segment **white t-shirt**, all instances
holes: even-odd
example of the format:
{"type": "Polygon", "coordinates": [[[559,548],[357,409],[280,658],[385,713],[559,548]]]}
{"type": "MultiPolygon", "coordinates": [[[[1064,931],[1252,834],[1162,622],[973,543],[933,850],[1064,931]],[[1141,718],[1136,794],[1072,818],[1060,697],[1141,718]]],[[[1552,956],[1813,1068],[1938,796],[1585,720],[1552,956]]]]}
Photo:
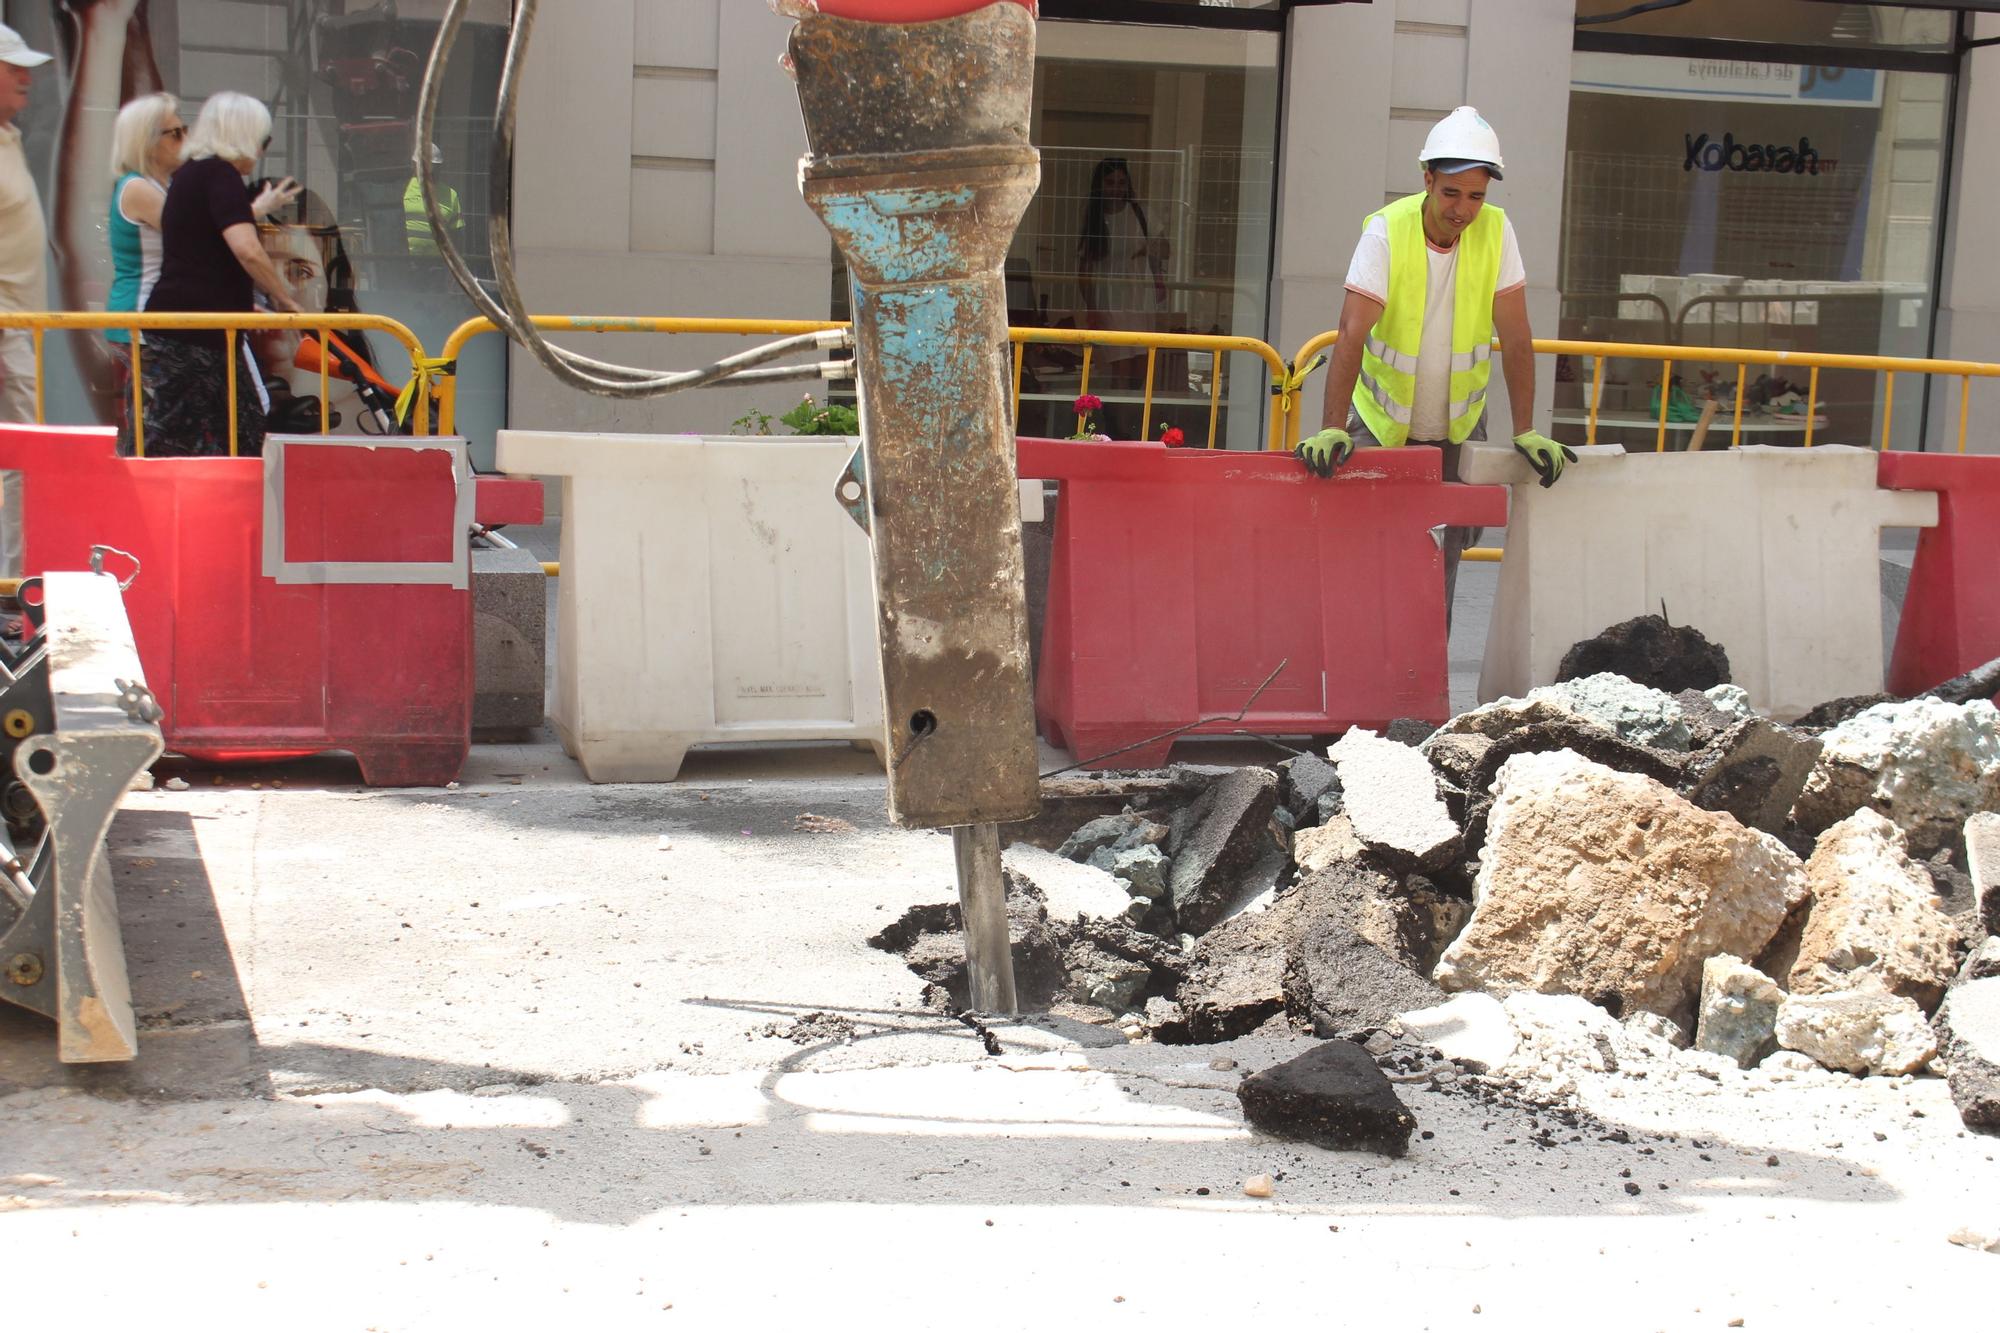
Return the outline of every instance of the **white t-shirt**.
{"type": "Polygon", "coordinates": [[[45,270],[46,228],[37,190],[22,148],[20,130],[10,125],[0,125],[0,310],[11,312],[39,311],[48,307],[45,270]]]}
{"type": "MultiPolygon", "coordinates": [[[[1441,440],[1447,437],[1450,419],[1448,414],[1458,248],[1440,252],[1425,238],[1429,264],[1425,317],[1418,359],[1410,435],[1412,440],[1441,440]]],[[[1356,247],[1345,283],[1346,288],[1385,304],[1390,287],[1390,246],[1385,219],[1371,217],[1356,247]]],[[[1495,296],[1524,287],[1526,274],[1511,218],[1503,221],[1502,247],[1495,296]]]]}

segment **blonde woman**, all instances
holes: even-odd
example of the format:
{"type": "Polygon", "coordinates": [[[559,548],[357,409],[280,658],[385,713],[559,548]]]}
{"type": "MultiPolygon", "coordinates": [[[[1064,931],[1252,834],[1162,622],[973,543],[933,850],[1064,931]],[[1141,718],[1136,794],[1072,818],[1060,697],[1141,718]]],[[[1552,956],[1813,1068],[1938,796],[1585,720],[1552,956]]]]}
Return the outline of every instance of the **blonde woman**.
{"type": "MultiPolygon", "coordinates": [[[[220,92],[207,99],[185,144],[185,163],[174,174],[161,214],[162,260],[159,277],[146,302],[148,312],[229,313],[255,311],[255,293],[262,290],[273,310],[295,314],[303,307],[271,262],[259,237],[246,180],[271,142],[272,119],[265,105],[242,93],[220,92]]],[[[161,457],[228,453],[231,406],[227,396],[226,335],[219,330],[155,330],[148,338],[143,367],[147,452],[161,457]]],[[[239,368],[234,405],[239,453],[261,454],[266,415],[259,375],[239,368]]]]}
{"type": "MultiPolygon", "coordinates": [[[[178,100],[164,91],[131,100],[119,111],[114,127],[111,172],[114,180],[108,234],[115,273],[104,304],[107,312],[141,311],[159,274],[161,258],[160,221],[169,179],[179,164],[187,128],[178,114],[178,100]]],[[[105,336],[114,343],[129,343],[130,332],[114,329],[105,336]]]]}

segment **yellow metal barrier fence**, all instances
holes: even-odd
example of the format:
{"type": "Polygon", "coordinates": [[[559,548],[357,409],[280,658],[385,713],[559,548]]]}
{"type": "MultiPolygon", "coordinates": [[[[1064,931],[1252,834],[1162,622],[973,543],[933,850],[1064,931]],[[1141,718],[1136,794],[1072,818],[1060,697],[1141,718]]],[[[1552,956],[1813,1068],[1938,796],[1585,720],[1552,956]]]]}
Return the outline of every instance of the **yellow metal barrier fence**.
{"type": "MultiPolygon", "coordinates": [[[[1270,448],[1289,447],[1280,443],[1291,426],[1288,416],[1297,397],[1288,366],[1271,346],[1257,339],[1215,335],[1129,332],[1015,327],[1008,330],[1013,344],[1013,407],[1018,421],[1024,358],[1029,344],[1082,347],[1077,397],[1089,393],[1093,348],[1133,347],[1147,350],[1146,376],[1141,402],[1142,420],[1150,422],[1160,351],[1206,351],[1218,360],[1232,352],[1257,356],[1269,369],[1273,409],[1268,442],[1270,448]]],[[[580,316],[535,316],[534,327],[545,331],[784,336],[846,327],[842,322],[658,317],[580,316]]],[[[465,321],[446,339],[439,361],[443,363],[438,393],[441,433],[456,431],[457,357],[471,337],[496,330],[492,322],[482,317],[465,321]]],[[[1210,373],[1208,446],[1213,448],[1219,415],[1222,374],[1210,373]]]]}
{"type": "MultiPolygon", "coordinates": [[[[328,332],[358,330],[382,333],[402,343],[416,367],[423,357],[423,347],[409,327],[389,317],[360,313],[283,314],[274,312],[177,314],[132,312],[0,312],[0,329],[26,329],[32,332],[35,361],[35,420],[38,425],[45,421],[43,338],[48,330],[139,331],[154,329],[224,331],[227,356],[226,400],[229,404],[229,456],[238,455],[238,427],[236,411],[237,334],[250,331],[291,330],[315,334],[325,347],[328,332]]],[[[134,446],[138,456],[145,456],[142,384],[142,344],[136,335],[129,344],[134,446]]],[[[428,384],[419,373],[413,429],[417,434],[429,434],[428,384]]],[[[321,357],[321,433],[330,433],[328,356],[321,357]]]]}
{"type": "MultiPolygon", "coordinates": [[[[1704,347],[1534,339],[1535,353],[1589,357],[1595,362],[1585,416],[1586,444],[1597,443],[1606,362],[1613,357],[1662,362],[1655,451],[1666,451],[1671,375],[1676,363],[1736,365],[1737,370],[1732,417],[1731,448],[1742,443],[1744,398],[1749,367],[1801,367],[1809,371],[1803,426],[1804,446],[1813,446],[1821,369],[1850,369],[1876,372],[1885,376],[1881,435],[1876,447],[1887,450],[1893,417],[1895,378],[1898,374],[1955,376],[1961,379],[1957,432],[1957,452],[1966,452],[1972,378],[2000,378],[2000,364],[1945,360],[1783,350],[1704,347]]],[[[1338,343],[1337,331],[1316,335],[1303,346],[1294,364],[1308,367],[1313,357],[1338,343]]],[[[1286,417],[1295,425],[1301,420],[1300,396],[1304,375],[1291,387],[1292,403],[1286,417]]],[[[1289,448],[1299,438],[1295,435],[1274,447],[1289,448]]]]}

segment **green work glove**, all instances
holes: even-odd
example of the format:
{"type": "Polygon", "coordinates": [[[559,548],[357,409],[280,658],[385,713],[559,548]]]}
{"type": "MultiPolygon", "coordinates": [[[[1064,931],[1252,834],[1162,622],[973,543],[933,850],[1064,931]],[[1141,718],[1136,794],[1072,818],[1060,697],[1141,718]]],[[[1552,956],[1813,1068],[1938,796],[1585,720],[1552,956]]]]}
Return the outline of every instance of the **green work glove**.
{"type": "Polygon", "coordinates": [[[1322,478],[1330,478],[1334,470],[1350,458],[1355,447],[1349,434],[1343,430],[1328,428],[1298,443],[1294,453],[1312,474],[1322,478]]]}
{"type": "Polygon", "coordinates": [[[1551,487],[1561,476],[1566,464],[1577,460],[1574,451],[1533,430],[1529,430],[1514,437],[1513,443],[1531,463],[1540,475],[1542,488],[1551,487]]]}

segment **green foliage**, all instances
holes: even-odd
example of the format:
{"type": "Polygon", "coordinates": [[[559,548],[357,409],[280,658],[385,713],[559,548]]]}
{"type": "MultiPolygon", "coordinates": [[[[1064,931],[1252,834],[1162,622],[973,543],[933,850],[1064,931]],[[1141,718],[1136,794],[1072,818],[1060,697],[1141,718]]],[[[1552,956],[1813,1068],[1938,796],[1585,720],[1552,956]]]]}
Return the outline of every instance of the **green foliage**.
{"type": "Polygon", "coordinates": [[[773,418],[770,414],[753,408],[748,413],[735,419],[731,424],[733,434],[742,435],[770,435],[773,418]]]}
{"type": "Polygon", "coordinates": [[[823,407],[817,405],[809,394],[794,408],[779,418],[799,435],[855,436],[859,433],[858,414],[854,408],[830,402],[823,407]]]}

